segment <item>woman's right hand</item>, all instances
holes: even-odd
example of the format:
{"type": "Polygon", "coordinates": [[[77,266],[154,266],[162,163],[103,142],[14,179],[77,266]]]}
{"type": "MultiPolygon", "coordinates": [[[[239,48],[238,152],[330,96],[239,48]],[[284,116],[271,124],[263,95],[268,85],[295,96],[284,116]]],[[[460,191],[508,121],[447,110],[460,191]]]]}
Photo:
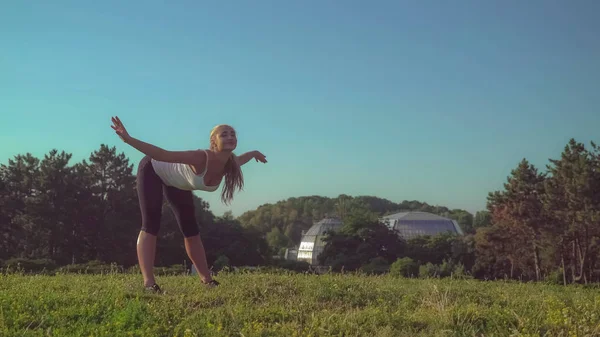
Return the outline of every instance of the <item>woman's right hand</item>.
{"type": "Polygon", "coordinates": [[[117,116],[111,118],[113,125],[110,126],[115,130],[115,132],[124,142],[128,142],[127,141],[130,137],[126,129],[120,120],[117,116]]]}

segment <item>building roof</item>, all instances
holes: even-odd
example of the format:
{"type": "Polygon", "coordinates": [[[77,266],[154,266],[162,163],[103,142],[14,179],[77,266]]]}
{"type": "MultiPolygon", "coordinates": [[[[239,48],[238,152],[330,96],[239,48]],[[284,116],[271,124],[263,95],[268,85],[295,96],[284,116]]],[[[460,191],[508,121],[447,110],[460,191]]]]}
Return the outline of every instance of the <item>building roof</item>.
{"type": "Polygon", "coordinates": [[[389,227],[397,231],[403,238],[407,239],[422,235],[434,235],[446,232],[450,232],[463,235],[463,231],[455,220],[454,220],[430,213],[424,212],[401,212],[381,217],[381,219],[388,223],[389,227]]]}
{"type": "Polygon", "coordinates": [[[341,219],[337,218],[326,218],[314,224],[308,229],[309,230],[302,235],[307,236],[311,236],[324,235],[325,232],[329,230],[335,230],[339,228],[343,225],[341,219]]]}
{"type": "Polygon", "coordinates": [[[415,211],[413,212],[402,212],[389,215],[381,217],[384,219],[388,219],[409,220],[426,220],[430,221],[435,220],[442,220],[451,221],[453,220],[438,215],[426,212],[415,211]]]}

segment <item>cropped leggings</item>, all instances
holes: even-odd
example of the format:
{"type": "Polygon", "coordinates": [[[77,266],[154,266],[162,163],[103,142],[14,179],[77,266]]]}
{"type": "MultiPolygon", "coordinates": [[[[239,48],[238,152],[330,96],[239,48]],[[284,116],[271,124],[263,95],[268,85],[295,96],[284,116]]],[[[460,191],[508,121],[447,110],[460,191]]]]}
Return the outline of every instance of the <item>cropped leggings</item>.
{"type": "Polygon", "coordinates": [[[156,236],[159,232],[162,214],[163,196],[166,198],[174,214],[180,229],[185,237],[191,237],[199,234],[198,225],[195,216],[194,201],[192,192],[165,185],[161,179],[154,170],[149,156],[145,156],[139,163],[137,175],[137,190],[142,220],[142,230],[148,233],[156,236]]]}

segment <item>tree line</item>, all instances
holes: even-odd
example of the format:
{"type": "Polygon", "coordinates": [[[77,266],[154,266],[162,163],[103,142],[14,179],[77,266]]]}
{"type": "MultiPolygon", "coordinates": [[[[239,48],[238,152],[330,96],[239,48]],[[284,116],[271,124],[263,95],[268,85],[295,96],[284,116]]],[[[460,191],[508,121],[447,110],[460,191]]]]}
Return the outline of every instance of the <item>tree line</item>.
{"type": "Polygon", "coordinates": [[[416,201],[393,202],[372,196],[351,197],[344,195],[334,198],[316,196],[290,199],[267,205],[241,215],[239,219],[245,226],[256,229],[265,234],[270,246],[281,250],[298,242],[302,231],[308,229],[314,221],[326,216],[335,216],[343,218],[344,226],[340,232],[330,234],[324,251],[320,257],[320,262],[337,270],[388,271],[400,265],[404,268],[402,274],[444,275],[459,270],[479,279],[549,280],[565,284],[600,282],[600,149],[593,141],[589,147],[571,138],[558,159],[550,159],[543,173],[524,157],[510,173],[502,189],[488,193],[486,209],[473,215],[463,210],[430,205],[416,201]],[[425,211],[457,220],[466,236],[441,235],[403,240],[376,221],[380,216],[395,212],[412,210],[425,211]]]}
{"type": "Polygon", "coordinates": [[[244,226],[256,229],[265,234],[269,245],[277,252],[282,252],[287,248],[295,246],[299,243],[303,231],[308,230],[315,222],[327,217],[339,217],[343,218],[347,215],[359,212],[367,212],[375,218],[385,215],[403,211],[420,211],[433,213],[456,220],[465,232],[473,232],[474,228],[489,224],[489,216],[486,211],[478,212],[474,216],[466,210],[458,209],[452,209],[442,206],[435,206],[414,200],[410,201],[406,200],[398,203],[374,196],[361,196],[353,197],[343,194],[333,198],[318,196],[294,197],[271,204],[261,205],[255,210],[245,212],[238,218],[244,226]]]}
{"type": "MultiPolygon", "coordinates": [[[[336,216],[344,219],[344,230],[331,235],[320,261],[336,270],[361,270],[373,272],[386,272],[400,268],[400,274],[412,275],[424,274],[442,276],[459,271],[481,279],[555,280],[565,284],[597,282],[600,278],[600,150],[593,142],[587,147],[571,138],[558,159],[550,159],[544,173],[524,159],[512,170],[502,190],[489,192],[486,209],[473,215],[465,210],[436,206],[414,200],[396,203],[376,196],[351,197],[343,194],[333,198],[318,196],[296,197],[265,205],[234,218],[230,213],[219,217],[212,213],[207,202],[195,196],[196,210],[210,265],[255,266],[275,264],[286,249],[299,245],[302,233],[324,217],[336,216]],[[424,211],[455,219],[465,232],[465,236],[443,235],[403,240],[377,221],[381,215],[410,210],[424,211]]],[[[7,261],[15,258],[44,259],[60,265],[99,261],[127,266],[136,265],[135,242],[141,223],[133,167],[125,155],[103,144],[86,159],[71,165],[71,154],[53,150],[40,159],[28,153],[15,156],[0,166],[0,260],[7,261]]],[[[164,203],[156,265],[163,266],[183,263],[187,260],[182,238],[172,212],[164,203]]]]}
{"type": "MultiPolygon", "coordinates": [[[[7,261],[17,258],[49,261],[58,266],[69,264],[82,264],[92,261],[117,264],[126,267],[137,265],[136,240],[141,224],[133,165],[123,153],[117,153],[115,148],[101,145],[99,149],[92,152],[88,158],[70,166],[72,154],[54,149],[39,159],[29,153],[15,156],[0,166],[0,260],[7,261]]],[[[259,232],[244,227],[229,214],[217,218],[210,210],[208,203],[195,196],[195,209],[210,264],[219,259],[231,260],[240,265],[257,265],[268,263],[272,253],[259,232]]],[[[157,245],[156,266],[165,266],[189,263],[175,217],[165,201],[163,208],[160,236],[157,245]]]]}
{"type": "Polygon", "coordinates": [[[487,207],[491,215],[493,225],[487,228],[483,228],[475,233],[476,255],[483,275],[496,276],[501,273],[513,278],[519,277],[538,281],[551,274],[560,275],[564,284],[598,282],[600,278],[600,149],[593,141],[588,148],[583,144],[571,138],[558,159],[549,159],[545,172],[541,172],[524,158],[511,173],[502,190],[489,193],[487,207]]]}

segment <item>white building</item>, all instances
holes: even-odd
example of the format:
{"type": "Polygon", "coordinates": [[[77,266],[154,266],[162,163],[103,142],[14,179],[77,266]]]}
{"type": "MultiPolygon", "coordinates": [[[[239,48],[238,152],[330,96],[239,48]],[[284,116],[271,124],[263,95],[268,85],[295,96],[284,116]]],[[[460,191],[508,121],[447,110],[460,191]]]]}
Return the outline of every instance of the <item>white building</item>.
{"type": "Polygon", "coordinates": [[[313,265],[318,265],[318,261],[317,259],[319,255],[323,251],[325,244],[322,240],[325,236],[327,231],[336,231],[340,229],[343,224],[341,220],[337,218],[326,218],[316,223],[307,231],[303,233],[297,253],[297,261],[305,261],[313,265]]]}

